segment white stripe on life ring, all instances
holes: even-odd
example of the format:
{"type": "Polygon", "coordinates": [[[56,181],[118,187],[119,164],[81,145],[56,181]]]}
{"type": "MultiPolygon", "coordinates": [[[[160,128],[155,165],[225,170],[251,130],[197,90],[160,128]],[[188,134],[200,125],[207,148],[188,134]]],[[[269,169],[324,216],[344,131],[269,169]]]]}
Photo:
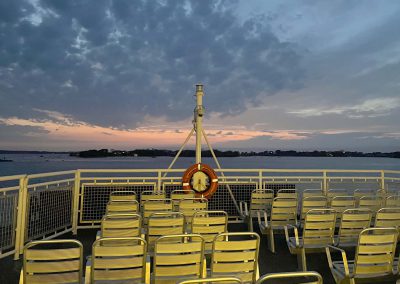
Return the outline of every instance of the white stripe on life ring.
{"type": "Polygon", "coordinates": [[[218,179],[212,179],[212,182],[218,182],[218,179]]]}
{"type": "Polygon", "coordinates": [[[201,164],[199,162],[198,167],[198,171],[202,170],[201,169],[201,164]]]}
{"type": "Polygon", "coordinates": [[[184,183],[181,185],[185,186],[189,186],[189,183],[184,183]]]}

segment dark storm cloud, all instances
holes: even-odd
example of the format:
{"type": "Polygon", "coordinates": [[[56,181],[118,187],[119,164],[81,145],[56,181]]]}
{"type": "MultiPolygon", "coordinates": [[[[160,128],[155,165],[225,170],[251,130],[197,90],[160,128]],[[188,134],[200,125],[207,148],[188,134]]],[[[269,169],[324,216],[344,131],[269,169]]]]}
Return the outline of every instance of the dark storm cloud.
{"type": "Polygon", "coordinates": [[[242,112],[247,104],[256,104],[263,96],[273,94],[280,90],[299,88],[302,77],[301,58],[293,45],[281,41],[272,33],[265,17],[252,17],[241,24],[234,15],[232,1],[113,1],[109,0],[91,1],[41,1],[36,4],[24,1],[7,0],[0,3],[0,116],[14,116],[30,118],[41,114],[31,109],[51,110],[70,115],[81,121],[120,128],[131,127],[142,120],[145,115],[165,116],[172,121],[192,115],[194,84],[202,81],[206,86],[206,110],[226,114],[234,114],[242,112]]]}

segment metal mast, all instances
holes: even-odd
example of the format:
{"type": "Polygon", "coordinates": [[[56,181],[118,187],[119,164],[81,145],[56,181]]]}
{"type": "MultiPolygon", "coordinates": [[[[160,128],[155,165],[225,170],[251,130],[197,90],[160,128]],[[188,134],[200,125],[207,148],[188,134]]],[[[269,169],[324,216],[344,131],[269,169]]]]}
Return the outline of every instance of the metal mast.
{"type": "Polygon", "coordinates": [[[201,84],[197,84],[196,87],[196,106],[194,110],[194,121],[193,119],[194,128],[196,132],[196,164],[202,163],[201,162],[201,149],[203,130],[202,126],[202,122],[204,111],[203,105],[202,101],[204,93],[203,92],[203,85],[201,84]]]}

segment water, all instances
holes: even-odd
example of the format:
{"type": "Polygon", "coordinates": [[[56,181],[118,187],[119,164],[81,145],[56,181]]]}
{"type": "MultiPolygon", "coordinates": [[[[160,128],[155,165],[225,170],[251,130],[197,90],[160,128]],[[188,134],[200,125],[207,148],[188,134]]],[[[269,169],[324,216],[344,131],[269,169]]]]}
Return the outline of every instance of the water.
{"type": "MultiPolygon", "coordinates": [[[[157,168],[162,169],[167,168],[173,157],[135,157],[85,158],[71,157],[66,154],[46,154],[42,155],[36,154],[5,154],[0,157],[13,160],[13,162],[0,162],[0,176],[23,174],[28,174],[80,169],[120,169],[157,168]]],[[[220,158],[219,160],[222,168],[250,168],[255,169],[259,168],[298,169],[351,169],[358,170],[362,169],[381,170],[400,170],[400,159],[383,158],[349,157],[237,157],[233,158],[220,158]]],[[[186,168],[195,162],[192,156],[191,158],[179,158],[173,168],[186,168]]],[[[204,158],[203,162],[210,165],[215,168],[216,166],[211,158],[204,158]]]]}

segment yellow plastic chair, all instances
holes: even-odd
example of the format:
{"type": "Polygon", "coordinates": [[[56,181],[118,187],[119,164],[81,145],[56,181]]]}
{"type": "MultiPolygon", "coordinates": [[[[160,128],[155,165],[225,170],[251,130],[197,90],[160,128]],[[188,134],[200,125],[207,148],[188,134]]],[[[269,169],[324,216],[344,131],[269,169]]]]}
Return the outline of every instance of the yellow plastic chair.
{"type": "Polygon", "coordinates": [[[391,227],[397,228],[399,231],[400,227],[400,207],[396,207],[392,208],[382,208],[377,212],[375,220],[375,224],[374,226],[378,228],[391,227]]]}
{"type": "Polygon", "coordinates": [[[107,205],[106,209],[106,213],[107,215],[114,214],[134,214],[138,213],[139,209],[139,205],[137,201],[136,200],[132,200],[130,201],[110,201],[107,205]]]}
{"type": "Polygon", "coordinates": [[[373,213],[373,219],[375,214],[380,208],[382,208],[384,200],[380,197],[375,195],[376,196],[362,196],[359,200],[358,208],[366,208],[370,209],[373,213]]]}
{"type": "Polygon", "coordinates": [[[285,198],[293,198],[297,199],[298,197],[298,193],[296,189],[281,189],[279,190],[278,191],[276,197],[285,198]]]}
{"type": "Polygon", "coordinates": [[[336,211],[337,215],[337,223],[340,224],[340,222],[342,214],[345,210],[355,208],[355,197],[351,196],[336,196],[331,199],[329,208],[330,208],[336,211]]]}
{"type": "Polygon", "coordinates": [[[168,235],[183,234],[185,226],[183,213],[177,212],[162,212],[164,213],[158,212],[160,213],[154,213],[149,217],[148,221],[148,225],[147,229],[146,238],[148,245],[148,251],[152,252],[154,248],[154,244],[155,240],[164,235],[168,235]]]}
{"type": "Polygon", "coordinates": [[[155,200],[162,199],[166,199],[166,195],[165,191],[160,191],[146,190],[141,192],[140,201],[140,206],[143,207],[144,203],[149,200],[155,200]]]}
{"type": "Polygon", "coordinates": [[[329,189],[326,194],[326,195],[328,199],[328,206],[330,206],[333,199],[338,196],[348,196],[350,195],[348,191],[349,190],[343,189],[329,189]]]}
{"type": "Polygon", "coordinates": [[[134,191],[113,191],[115,192],[111,192],[109,201],[113,202],[114,201],[136,201],[136,192],[134,191]]]}
{"type": "Polygon", "coordinates": [[[251,194],[250,204],[249,208],[247,203],[243,201],[239,202],[240,207],[240,211],[241,217],[248,225],[248,229],[252,232],[254,231],[253,224],[253,218],[257,218],[257,212],[261,210],[269,213],[271,210],[272,204],[274,197],[274,191],[270,189],[257,189],[253,190],[251,194]]]}
{"type": "Polygon", "coordinates": [[[341,220],[338,234],[335,238],[335,246],[342,247],[349,247],[353,246],[354,247],[357,245],[360,232],[367,228],[371,226],[372,213],[369,209],[355,208],[352,209],[348,209],[343,212],[341,220]]]}
{"type": "Polygon", "coordinates": [[[146,281],[146,272],[150,270],[149,261],[147,258],[147,244],[144,239],[137,237],[126,237],[122,238],[102,238],[95,241],[92,247],[92,256],[87,260],[85,283],[128,283],[149,283],[148,278],[146,281]]]}
{"type": "Polygon", "coordinates": [[[302,193],[302,197],[303,199],[308,197],[317,196],[325,196],[324,192],[320,189],[305,189],[302,193]]]}
{"type": "Polygon", "coordinates": [[[319,252],[324,250],[326,246],[334,244],[334,236],[336,220],[336,212],[331,209],[313,209],[307,212],[305,219],[302,238],[299,236],[297,227],[290,225],[285,225],[285,234],[287,245],[291,253],[298,255],[298,266],[303,271],[307,271],[306,256],[306,252],[319,252]],[[294,232],[293,237],[289,237],[289,228],[293,229],[294,232]]]}
{"type": "Polygon", "coordinates": [[[261,233],[267,235],[268,239],[268,247],[271,252],[275,253],[274,232],[278,230],[283,231],[285,226],[289,224],[289,225],[298,226],[297,216],[298,204],[296,198],[286,198],[276,197],[273,202],[270,217],[268,220],[268,215],[266,211],[258,211],[258,222],[261,233]]]}
{"type": "Polygon", "coordinates": [[[188,192],[189,191],[183,190],[173,190],[170,195],[170,199],[171,199],[173,203],[174,211],[179,211],[179,203],[182,199],[195,198],[195,192],[192,190],[188,192]]]}
{"type": "Polygon", "coordinates": [[[223,233],[216,236],[213,243],[210,273],[210,277],[234,276],[239,278],[245,283],[254,283],[259,277],[258,258],[259,252],[260,238],[258,234],[251,232],[237,232],[233,233],[223,233]]]}
{"type": "Polygon", "coordinates": [[[204,211],[208,210],[208,200],[205,198],[188,198],[180,200],[178,208],[179,209],[178,211],[182,213],[185,217],[186,231],[190,233],[192,220],[194,214],[199,211],[204,211]]]}
{"type": "Polygon", "coordinates": [[[349,283],[354,284],[356,280],[360,279],[372,281],[375,283],[379,283],[384,280],[395,279],[397,275],[394,268],[394,258],[398,234],[397,230],[394,228],[371,228],[363,230],[360,234],[355,254],[355,259],[352,261],[348,260],[345,250],[336,247],[330,246],[326,248],[326,252],[330,269],[336,283],[349,283]],[[340,252],[342,260],[338,261],[333,261],[331,255],[331,250],[334,251],[340,252]]]}
{"type": "Polygon", "coordinates": [[[199,279],[205,276],[206,268],[204,253],[204,239],[199,234],[182,234],[180,235],[168,235],[158,238],[155,242],[153,265],[153,271],[151,279],[151,282],[156,284],[163,283],[175,283],[179,281],[191,279],[199,279]]]}
{"type": "MultiPolygon", "coordinates": [[[[23,266],[20,276],[20,283],[28,284],[33,283],[49,284],[66,283],[83,283],[83,273],[82,269],[83,265],[83,246],[78,240],[63,240],[49,240],[33,241],[27,244],[24,249],[23,266]]],[[[6,273],[4,270],[2,273],[6,273]]]]}
{"type": "Polygon", "coordinates": [[[235,283],[239,284],[243,283],[239,278],[235,277],[214,277],[212,278],[206,278],[190,280],[185,280],[178,283],[179,284],[193,284],[212,283],[235,283]]]}
{"type": "Polygon", "coordinates": [[[148,222],[148,218],[154,213],[162,213],[171,212],[173,211],[173,207],[172,200],[170,199],[150,199],[143,203],[143,207],[142,212],[143,222],[144,226],[146,226],[148,222]]]}
{"type": "Polygon", "coordinates": [[[103,238],[116,237],[139,237],[141,234],[141,229],[142,219],[140,215],[136,214],[111,214],[103,217],[101,224],[101,229],[99,237],[103,238]]]}
{"type": "Polygon", "coordinates": [[[297,283],[306,284],[323,284],[323,280],[322,276],[318,273],[313,271],[308,271],[306,272],[291,272],[275,273],[267,274],[261,277],[256,283],[257,284],[263,284],[276,283],[281,280],[285,281],[284,283],[289,283],[293,284],[297,283]],[[286,282],[286,281],[290,281],[291,282],[286,282]],[[303,282],[306,281],[308,282],[303,282]]]}
{"type": "Polygon", "coordinates": [[[323,209],[327,208],[328,202],[327,197],[323,196],[310,196],[302,199],[301,214],[301,223],[303,223],[306,215],[309,210],[316,209],[323,209]]]}
{"type": "Polygon", "coordinates": [[[389,208],[400,207],[400,195],[391,195],[386,198],[385,206],[389,208]]]}
{"type": "Polygon", "coordinates": [[[359,204],[360,198],[364,196],[376,196],[377,194],[377,190],[373,189],[356,189],[355,191],[354,189],[353,195],[356,199],[356,206],[360,205],[359,204]]]}
{"type": "Polygon", "coordinates": [[[205,253],[209,255],[212,251],[212,245],[215,237],[220,234],[227,232],[228,218],[228,214],[224,211],[198,211],[193,215],[191,232],[194,234],[200,234],[204,238],[205,242],[205,253]]]}

